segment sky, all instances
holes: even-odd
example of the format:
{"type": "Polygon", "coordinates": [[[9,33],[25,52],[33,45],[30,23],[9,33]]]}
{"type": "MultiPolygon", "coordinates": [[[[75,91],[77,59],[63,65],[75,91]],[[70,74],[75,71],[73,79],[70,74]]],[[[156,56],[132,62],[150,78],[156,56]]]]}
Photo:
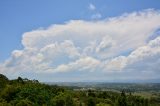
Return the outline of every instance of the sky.
{"type": "Polygon", "coordinates": [[[159,69],[160,61],[160,1],[156,0],[152,1],[146,0],[136,0],[132,1],[126,0],[121,1],[111,0],[33,0],[13,0],[15,1],[7,0],[1,0],[0,3],[0,73],[7,75],[11,79],[15,78],[19,76],[51,82],[58,81],[110,81],[108,82],[117,81],[151,81],[160,79],[160,67],[159,69]]]}

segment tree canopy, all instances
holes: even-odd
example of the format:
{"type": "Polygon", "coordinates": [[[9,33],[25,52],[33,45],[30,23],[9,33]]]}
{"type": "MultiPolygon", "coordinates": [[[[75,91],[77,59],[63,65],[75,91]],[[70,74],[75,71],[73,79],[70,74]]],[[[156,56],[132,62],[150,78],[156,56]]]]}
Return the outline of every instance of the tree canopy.
{"type": "Polygon", "coordinates": [[[65,87],[53,85],[49,85],[41,83],[40,84],[38,80],[30,80],[25,78],[17,77],[19,78],[13,80],[9,80],[5,75],[0,74],[0,106],[50,106],[158,106],[159,102],[157,98],[149,100],[149,99],[138,96],[132,95],[132,93],[128,93],[124,90],[121,92],[107,91],[91,90],[91,89],[83,91],[80,90],[76,91],[65,87]]]}

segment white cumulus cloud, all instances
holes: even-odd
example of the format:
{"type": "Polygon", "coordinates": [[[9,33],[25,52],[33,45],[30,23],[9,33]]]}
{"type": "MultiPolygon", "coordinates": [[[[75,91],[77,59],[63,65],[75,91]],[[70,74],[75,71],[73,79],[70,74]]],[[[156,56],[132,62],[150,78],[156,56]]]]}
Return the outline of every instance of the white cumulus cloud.
{"type": "MultiPolygon", "coordinates": [[[[94,21],[74,20],[69,21],[63,24],[59,24],[53,25],[45,29],[39,29],[24,33],[22,39],[22,45],[25,47],[21,50],[14,50],[9,58],[0,65],[0,73],[11,73],[16,76],[20,74],[30,74],[35,73],[39,74],[43,73],[50,74],[54,74],[59,73],[64,74],[68,72],[74,73],[79,72],[94,73],[126,73],[124,72],[138,73],[137,69],[142,71],[140,72],[151,72],[155,73],[160,71],[158,67],[160,64],[160,40],[159,36],[153,40],[148,40],[155,31],[160,28],[160,11],[151,9],[145,10],[121,15],[121,16],[94,21]]],[[[94,10],[96,6],[91,5],[92,10],[94,10]]],[[[125,78],[125,74],[123,74],[125,78]]]]}

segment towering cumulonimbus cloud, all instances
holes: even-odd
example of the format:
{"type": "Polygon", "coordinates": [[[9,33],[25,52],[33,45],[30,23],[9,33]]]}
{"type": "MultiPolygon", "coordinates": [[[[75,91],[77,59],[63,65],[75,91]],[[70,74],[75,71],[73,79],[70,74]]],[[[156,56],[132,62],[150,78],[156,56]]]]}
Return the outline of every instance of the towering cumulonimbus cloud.
{"type": "Polygon", "coordinates": [[[39,74],[43,73],[48,74],[55,74],[60,73],[60,74],[81,72],[89,75],[91,73],[98,73],[100,77],[105,72],[106,76],[110,73],[124,73],[121,76],[125,77],[126,76],[125,72],[132,74],[133,73],[143,73],[144,77],[149,78],[147,73],[151,73],[159,78],[159,76],[155,74],[160,72],[160,68],[157,67],[160,65],[160,38],[158,34],[154,39],[150,39],[155,32],[160,28],[160,10],[147,9],[149,10],[145,10],[121,15],[121,16],[99,20],[92,21],[76,20],[72,20],[62,24],[53,25],[45,29],[39,29],[24,33],[22,39],[22,44],[24,48],[21,50],[14,50],[9,58],[0,65],[0,72],[5,73],[9,72],[16,75],[26,73],[35,73],[39,74]]]}

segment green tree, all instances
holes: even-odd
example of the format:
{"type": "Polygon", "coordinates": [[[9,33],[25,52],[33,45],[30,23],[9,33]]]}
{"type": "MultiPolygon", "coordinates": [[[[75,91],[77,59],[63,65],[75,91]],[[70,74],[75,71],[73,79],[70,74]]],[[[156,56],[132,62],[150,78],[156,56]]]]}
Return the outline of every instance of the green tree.
{"type": "Polygon", "coordinates": [[[65,100],[64,95],[65,94],[61,93],[60,94],[55,96],[52,101],[52,105],[59,106],[65,106],[65,100]]]}
{"type": "Polygon", "coordinates": [[[121,93],[121,95],[118,100],[118,106],[127,106],[126,95],[124,89],[121,93]]]}
{"type": "Polygon", "coordinates": [[[145,99],[144,102],[144,106],[148,106],[149,105],[148,100],[149,99],[145,99]]]}
{"type": "Polygon", "coordinates": [[[8,82],[8,78],[2,74],[0,74],[0,91],[2,91],[5,87],[8,82]]]}
{"type": "Polygon", "coordinates": [[[93,97],[89,97],[87,102],[87,106],[96,106],[96,103],[94,98],[93,97]]]}
{"type": "Polygon", "coordinates": [[[20,77],[18,77],[17,80],[18,82],[24,84],[24,82],[22,78],[20,77]]]}
{"type": "Polygon", "coordinates": [[[34,105],[31,101],[27,100],[21,100],[15,105],[18,106],[33,106],[34,105]]]}
{"type": "Polygon", "coordinates": [[[65,103],[66,101],[66,106],[74,106],[74,103],[72,97],[69,95],[67,95],[66,98],[65,103]]]}
{"type": "Polygon", "coordinates": [[[74,106],[74,103],[72,98],[70,94],[68,93],[61,93],[63,92],[59,93],[54,99],[53,97],[52,103],[56,103],[53,105],[58,106],[74,106]]]}
{"type": "Polygon", "coordinates": [[[7,85],[3,91],[2,90],[1,97],[7,101],[8,102],[14,99],[15,96],[16,98],[16,94],[18,91],[16,88],[10,85],[8,85],[8,87],[7,85]]]}

